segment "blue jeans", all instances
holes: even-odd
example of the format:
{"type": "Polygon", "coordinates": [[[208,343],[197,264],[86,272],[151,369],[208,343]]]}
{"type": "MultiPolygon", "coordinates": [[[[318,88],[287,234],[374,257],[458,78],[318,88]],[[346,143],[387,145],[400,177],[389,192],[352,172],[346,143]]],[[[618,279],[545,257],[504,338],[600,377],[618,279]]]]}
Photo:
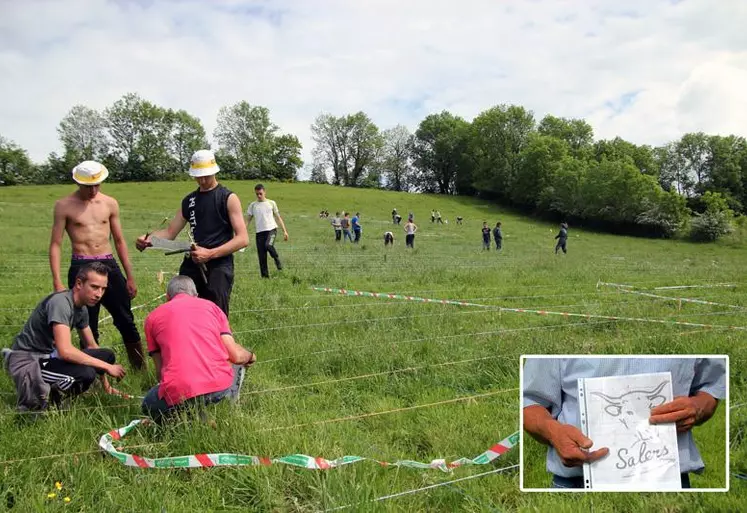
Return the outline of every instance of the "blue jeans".
{"type": "Polygon", "coordinates": [[[168,405],[165,400],[159,397],[160,384],[156,385],[149,390],[145,396],[142,403],[142,408],[143,414],[149,416],[158,422],[182,409],[194,407],[199,408],[206,405],[215,404],[228,397],[234,400],[238,399],[241,385],[243,381],[245,368],[242,366],[236,365],[232,365],[234,372],[234,379],[232,385],[227,389],[197,396],[172,406],[168,405]]]}
{"type": "Polygon", "coordinates": [[[343,242],[348,239],[352,242],[353,242],[353,240],[352,235],[350,230],[343,230],[343,242]]]}
{"type": "MultiPolygon", "coordinates": [[[[554,475],[553,474],[552,483],[552,488],[557,489],[580,489],[584,488],[583,476],[578,476],[570,478],[554,475]]],[[[682,489],[690,489],[691,487],[690,481],[688,473],[681,473],[681,485],[682,489]]]]}

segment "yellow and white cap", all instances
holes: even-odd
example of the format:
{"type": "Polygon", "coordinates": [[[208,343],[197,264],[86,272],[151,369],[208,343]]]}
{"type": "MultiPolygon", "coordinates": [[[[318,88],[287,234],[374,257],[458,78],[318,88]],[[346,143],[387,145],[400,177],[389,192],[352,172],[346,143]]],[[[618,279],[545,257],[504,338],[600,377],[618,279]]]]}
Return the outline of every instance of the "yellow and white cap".
{"type": "Polygon", "coordinates": [[[72,177],[75,182],[81,185],[97,185],[102,183],[109,175],[108,169],[101,163],[94,161],[83,161],[73,168],[72,177]]]}
{"type": "Polygon", "coordinates": [[[209,150],[199,150],[192,154],[189,172],[191,177],[200,177],[209,176],[215,174],[219,171],[219,167],[216,162],[214,153],[209,150]]]}

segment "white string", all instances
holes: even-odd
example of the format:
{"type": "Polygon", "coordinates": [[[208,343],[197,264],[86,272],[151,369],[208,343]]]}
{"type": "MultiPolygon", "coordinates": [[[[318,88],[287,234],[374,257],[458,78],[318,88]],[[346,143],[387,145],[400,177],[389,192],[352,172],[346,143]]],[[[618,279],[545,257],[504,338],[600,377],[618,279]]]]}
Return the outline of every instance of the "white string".
{"type": "Polygon", "coordinates": [[[324,510],[326,512],[338,511],[369,503],[378,502],[413,494],[443,486],[478,478],[512,469],[519,467],[519,463],[511,466],[504,467],[481,473],[431,485],[419,488],[404,491],[379,497],[363,503],[348,504],[346,505],[324,510]]]}

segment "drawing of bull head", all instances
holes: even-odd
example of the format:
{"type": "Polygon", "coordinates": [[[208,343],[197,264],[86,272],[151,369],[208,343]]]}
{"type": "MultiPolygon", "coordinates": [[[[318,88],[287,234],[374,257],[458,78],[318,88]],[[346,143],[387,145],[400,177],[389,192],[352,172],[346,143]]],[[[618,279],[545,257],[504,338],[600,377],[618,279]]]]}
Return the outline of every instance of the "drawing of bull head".
{"type": "Polygon", "coordinates": [[[603,398],[607,403],[604,409],[607,414],[618,419],[628,430],[629,428],[627,421],[636,418],[647,418],[651,409],[664,403],[667,399],[660,393],[668,381],[664,381],[650,390],[632,390],[616,397],[607,395],[600,392],[592,392],[592,394],[603,398]]]}

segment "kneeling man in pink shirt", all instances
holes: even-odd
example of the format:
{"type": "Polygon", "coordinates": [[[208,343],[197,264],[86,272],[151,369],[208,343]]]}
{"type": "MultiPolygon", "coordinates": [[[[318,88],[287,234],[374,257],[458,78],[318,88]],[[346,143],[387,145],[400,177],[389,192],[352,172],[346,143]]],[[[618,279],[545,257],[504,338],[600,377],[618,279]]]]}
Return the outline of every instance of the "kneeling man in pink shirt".
{"type": "Polygon", "coordinates": [[[245,368],[256,361],[255,355],[235,342],[226,316],[220,308],[210,301],[197,297],[196,286],[190,277],[176,276],[169,282],[167,290],[167,302],[151,312],[145,320],[145,334],[149,353],[154,361],[159,383],[146,394],[142,404],[143,413],[159,421],[167,414],[185,406],[216,403],[227,397],[237,399],[245,368]]]}

